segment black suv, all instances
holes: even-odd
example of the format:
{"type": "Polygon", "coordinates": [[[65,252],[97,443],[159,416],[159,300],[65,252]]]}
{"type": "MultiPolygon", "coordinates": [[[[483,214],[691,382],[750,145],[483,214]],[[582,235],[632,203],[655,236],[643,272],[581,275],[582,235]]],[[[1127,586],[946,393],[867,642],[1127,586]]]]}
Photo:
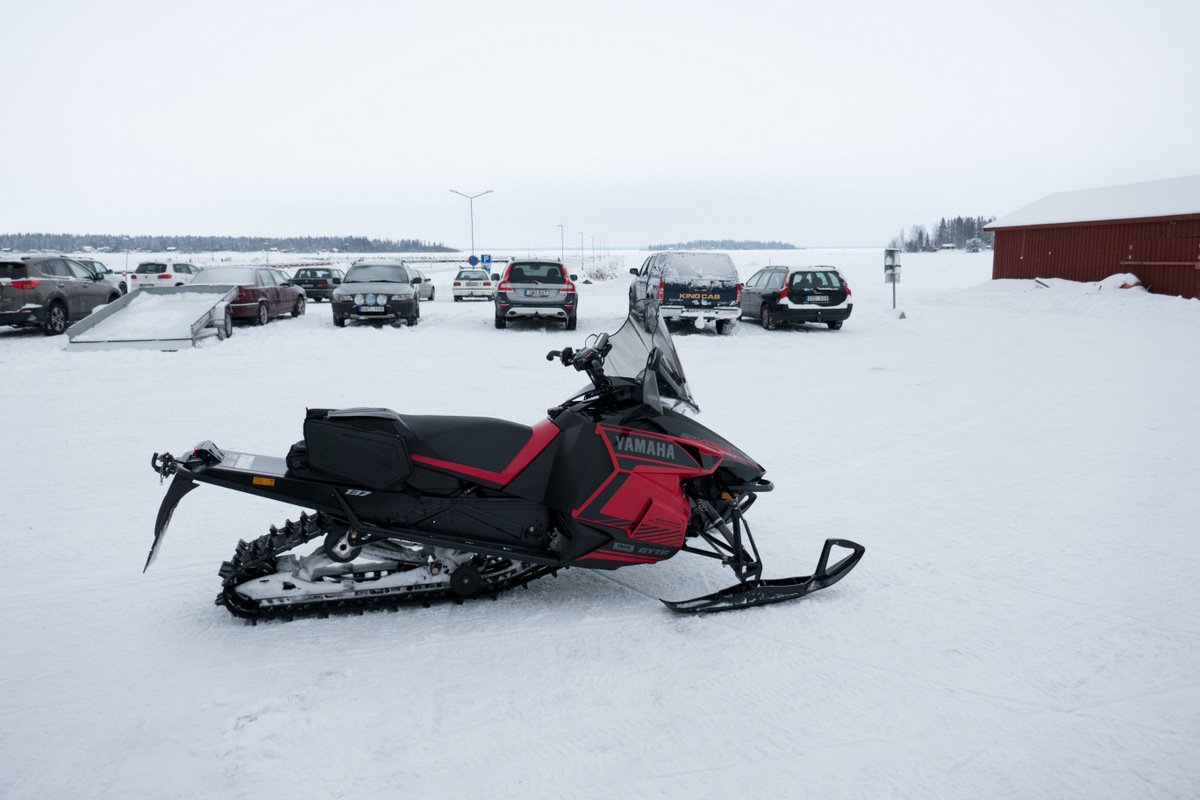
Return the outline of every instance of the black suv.
{"type": "Polygon", "coordinates": [[[308,298],[314,301],[318,301],[322,299],[331,300],[334,291],[341,283],[344,278],[345,274],[341,269],[326,267],[307,267],[298,269],[291,281],[296,285],[304,289],[308,298]]]}
{"type": "Polygon", "coordinates": [[[520,317],[557,319],[564,321],[566,330],[576,330],[578,299],[574,282],[578,276],[569,274],[561,262],[546,260],[514,260],[508,264],[502,277],[498,274],[491,275],[492,281],[499,281],[494,294],[495,328],[506,328],[508,320],[520,317]]]}
{"type": "Polygon", "coordinates": [[[74,260],[57,256],[0,261],[0,325],[40,326],[46,335],[61,335],[70,323],[87,317],[97,306],[120,299],[120,291],[102,276],[74,260]]]}
{"type": "Polygon", "coordinates": [[[740,316],[741,287],[735,265],[729,256],[721,253],[693,252],[661,252],[648,257],[640,269],[634,268],[629,271],[636,276],[629,289],[630,309],[641,300],[650,300],[668,323],[688,320],[715,321],[718,333],[729,333],[740,316]]]}
{"type": "Polygon", "coordinates": [[[741,310],[744,315],[757,319],[764,328],[769,330],[786,323],[824,323],[832,330],[840,329],[844,321],[849,318],[853,308],[852,293],[844,278],[837,268],[829,266],[792,267],[777,266],[760,269],[746,282],[741,299],[741,310]]]}

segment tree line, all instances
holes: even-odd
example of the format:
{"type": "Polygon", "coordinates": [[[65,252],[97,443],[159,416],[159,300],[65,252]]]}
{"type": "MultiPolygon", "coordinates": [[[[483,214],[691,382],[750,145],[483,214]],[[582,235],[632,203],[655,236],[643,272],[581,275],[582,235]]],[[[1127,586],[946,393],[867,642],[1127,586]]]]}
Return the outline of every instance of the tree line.
{"type": "Polygon", "coordinates": [[[459,252],[441,244],[415,239],[375,239],[357,236],[329,236],[273,237],[146,235],[133,236],[125,235],[18,233],[0,235],[0,248],[16,252],[26,251],[79,252],[91,249],[100,252],[116,252],[133,251],[164,252],[173,250],[188,253],[229,251],[238,252],[253,252],[264,251],[380,253],[387,252],[459,252]]]}
{"type": "Polygon", "coordinates": [[[673,250],[698,249],[742,250],[774,250],[797,249],[795,245],[788,243],[776,241],[765,242],[749,240],[698,240],[669,244],[660,244],[650,245],[647,249],[652,251],[673,250]]]}
{"type": "Polygon", "coordinates": [[[908,231],[902,230],[889,242],[888,247],[899,249],[905,252],[918,252],[939,250],[945,245],[950,244],[959,249],[975,251],[994,245],[994,233],[984,230],[984,226],[994,221],[996,217],[967,217],[957,216],[952,218],[942,218],[928,229],[922,225],[913,225],[908,231]]]}

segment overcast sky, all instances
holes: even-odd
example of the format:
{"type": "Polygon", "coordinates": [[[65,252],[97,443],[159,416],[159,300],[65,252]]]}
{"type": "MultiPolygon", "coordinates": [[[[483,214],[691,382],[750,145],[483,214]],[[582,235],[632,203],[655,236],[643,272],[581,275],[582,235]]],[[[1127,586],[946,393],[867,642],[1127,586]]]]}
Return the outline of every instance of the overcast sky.
{"type": "Polygon", "coordinates": [[[0,232],[371,236],[427,239],[465,248],[469,245],[468,201],[449,192],[494,192],[475,201],[476,249],[558,246],[560,222],[569,248],[583,232],[616,247],[702,238],[777,239],[804,245],[882,245],[901,228],[958,214],[1000,216],[1052,192],[1200,173],[1200,3],[1195,0],[1008,2],[653,2],[496,2],[228,2],[3,0],[0,4],[0,232]]]}

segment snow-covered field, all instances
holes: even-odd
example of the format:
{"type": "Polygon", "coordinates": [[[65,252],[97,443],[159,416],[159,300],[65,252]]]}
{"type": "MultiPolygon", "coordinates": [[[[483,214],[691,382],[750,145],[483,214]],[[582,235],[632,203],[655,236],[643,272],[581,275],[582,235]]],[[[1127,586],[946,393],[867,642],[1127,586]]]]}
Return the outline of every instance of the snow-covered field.
{"type": "MultiPolygon", "coordinates": [[[[845,328],[766,331],[746,321],[729,337],[693,331],[675,337],[704,422],[760,460],[777,486],[749,514],[771,578],[810,572],[825,536],[848,536],[868,547],[861,565],[838,586],[794,603],[698,618],[674,616],[654,598],[689,598],[732,583],[730,572],[691,556],[611,573],[570,570],[495,601],[248,627],[214,604],[218,568],[239,538],[254,538],[298,510],[205,486],[183,499],[156,566],[141,574],[163,488],[149,467],[151,453],[210,439],[227,448],[281,455],[300,435],[305,407],[386,406],[410,413],[480,414],[533,422],[582,383],[578,374],[545,362],[545,352],[620,325],[628,277],[581,287],[580,329],[493,328],[490,303],[450,303],[451,265],[432,265],[438,295],[415,328],[334,328],[327,304],[191,351],[65,351],[66,338],[0,329],[0,528],[10,564],[0,594],[0,798],[635,797],[1194,797],[1200,789],[1200,302],[1070,283],[990,282],[990,253],[906,255],[896,318],[879,251],[803,252],[732,252],[744,279],[764,263],[836,263],[849,277],[857,305],[845,328]]],[[[616,253],[623,273],[645,254],[616,253]]]]}

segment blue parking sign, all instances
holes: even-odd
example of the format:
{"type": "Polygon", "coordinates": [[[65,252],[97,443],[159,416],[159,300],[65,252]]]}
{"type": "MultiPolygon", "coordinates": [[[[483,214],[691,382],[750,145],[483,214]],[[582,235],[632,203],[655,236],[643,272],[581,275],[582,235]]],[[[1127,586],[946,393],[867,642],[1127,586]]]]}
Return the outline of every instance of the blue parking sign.
{"type": "Polygon", "coordinates": [[[489,254],[481,254],[480,259],[482,264],[492,264],[492,256],[489,254]]]}

